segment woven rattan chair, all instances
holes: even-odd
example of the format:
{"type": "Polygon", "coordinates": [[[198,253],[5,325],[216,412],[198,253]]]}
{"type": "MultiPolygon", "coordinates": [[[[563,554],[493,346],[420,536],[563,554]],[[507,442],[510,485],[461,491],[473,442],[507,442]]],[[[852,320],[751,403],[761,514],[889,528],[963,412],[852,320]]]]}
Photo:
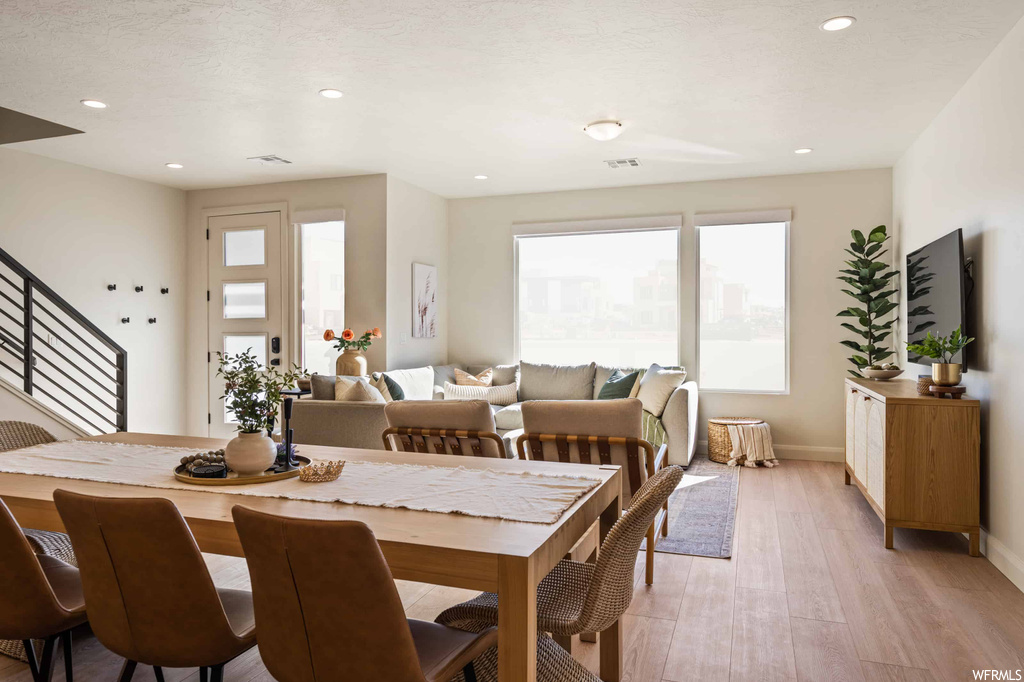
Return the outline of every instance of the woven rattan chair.
{"type": "MultiPolygon", "coordinates": [[[[634,497],[629,508],[613,526],[602,543],[596,564],[562,560],[540,583],[537,590],[538,630],[552,633],[554,639],[567,650],[573,634],[604,631],[625,612],[633,597],[635,557],[654,518],[683,478],[683,467],[672,465],[664,468],[646,482],[634,497]]],[[[498,594],[484,593],[473,599],[448,609],[438,615],[437,622],[454,627],[472,630],[498,623],[498,594]]],[[[583,677],[541,677],[539,668],[537,680],[592,679],[583,677]]],[[[551,665],[563,666],[562,659],[548,651],[551,665]]],[[[478,670],[487,670],[484,662],[477,662],[478,670]]],[[[538,666],[543,653],[539,648],[538,666]]]]}
{"type": "Polygon", "coordinates": [[[403,451],[408,452],[479,456],[484,457],[505,457],[504,443],[497,433],[490,406],[484,401],[413,401],[403,400],[388,403],[383,410],[389,426],[382,435],[385,448],[390,451],[395,449],[395,444],[403,451]]]}
{"type": "MultiPolygon", "coordinates": [[[[656,451],[650,443],[642,439],[642,403],[635,398],[618,400],[546,401],[527,401],[522,406],[524,432],[517,440],[516,445],[520,458],[601,465],[620,465],[623,470],[623,506],[625,510],[647,479],[663,467],[667,458],[667,444],[656,451]]],[[[647,535],[645,581],[653,585],[654,571],[654,552],[657,539],[668,534],[668,500],[653,519],[647,535]]]]}

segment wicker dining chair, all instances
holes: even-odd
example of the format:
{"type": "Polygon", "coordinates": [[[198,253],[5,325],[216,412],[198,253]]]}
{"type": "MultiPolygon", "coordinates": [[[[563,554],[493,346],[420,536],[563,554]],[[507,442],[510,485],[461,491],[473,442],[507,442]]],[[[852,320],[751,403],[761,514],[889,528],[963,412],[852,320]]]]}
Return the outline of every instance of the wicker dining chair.
{"type": "Polygon", "coordinates": [[[382,434],[385,448],[390,451],[395,449],[395,445],[406,452],[480,456],[478,457],[505,457],[505,447],[502,438],[498,435],[490,406],[483,400],[461,401],[419,401],[404,400],[388,403],[383,410],[389,427],[382,434]]]}
{"type": "MultiPolygon", "coordinates": [[[[633,498],[629,507],[612,527],[601,545],[596,565],[562,559],[537,587],[538,631],[550,633],[563,651],[555,651],[542,634],[538,641],[538,682],[572,680],[588,682],[597,678],[587,676],[566,658],[572,635],[603,631],[619,619],[629,606],[633,596],[635,558],[653,519],[683,478],[683,467],[670,465],[649,478],[633,498]]],[[[496,624],[498,620],[498,594],[484,593],[475,598],[447,609],[436,618],[437,623],[472,631],[496,624]]],[[[496,679],[488,676],[493,664],[485,656],[475,662],[479,680],[496,679]]]]}
{"type": "MultiPolygon", "coordinates": [[[[663,468],[667,458],[667,444],[657,450],[642,437],[642,403],[633,398],[616,400],[548,401],[526,401],[522,407],[524,433],[518,437],[516,445],[520,458],[601,465],[618,465],[622,467],[622,498],[626,509],[645,481],[663,468]]],[[[668,504],[666,500],[662,510],[653,518],[647,535],[645,579],[647,584],[654,584],[654,552],[657,539],[668,534],[668,504]]]]}

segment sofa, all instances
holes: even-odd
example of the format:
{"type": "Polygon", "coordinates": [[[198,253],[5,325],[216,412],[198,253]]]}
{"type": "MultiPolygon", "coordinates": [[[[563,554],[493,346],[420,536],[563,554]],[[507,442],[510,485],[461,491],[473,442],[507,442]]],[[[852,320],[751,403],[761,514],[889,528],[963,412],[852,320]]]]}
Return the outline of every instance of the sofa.
{"type": "MultiPolygon", "coordinates": [[[[491,406],[498,434],[505,440],[507,456],[515,457],[515,440],[522,431],[522,403],[529,400],[597,400],[602,388],[617,369],[595,365],[561,366],[521,363],[514,365],[467,365],[455,364],[386,371],[388,378],[399,385],[406,400],[444,400],[446,384],[455,384],[455,369],[475,374],[493,367],[492,386],[516,385],[513,404],[491,406]]],[[[381,434],[387,427],[383,402],[335,400],[335,375],[314,375],[311,381],[312,395],[294,403],[291,422],[296,443],[374,449],[384,449],[381,434]]],[[[696,435],[698,390],[696,382],[685,381],[671,390],[661,414],[643,413],[644,438],[657,446],[667,443],[669,464],[688,465],[694,454],[696,435]]],[[[635,383],[641,387],[643,377],[635,383]]],[[[634,370],[623,368],[626,373],[634,370]]]]}

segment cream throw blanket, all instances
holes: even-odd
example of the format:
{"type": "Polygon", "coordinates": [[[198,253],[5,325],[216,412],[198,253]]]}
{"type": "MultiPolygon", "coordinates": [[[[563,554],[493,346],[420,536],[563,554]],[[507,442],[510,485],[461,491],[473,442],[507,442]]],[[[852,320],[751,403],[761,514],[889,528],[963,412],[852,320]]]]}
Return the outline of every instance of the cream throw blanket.
{"type": "Polygon", "coordinates": [[[294,478],[265,483],[233,486],[203,486],[178,481],[172,473],[182,456],[197,453],[192,449],[86,441],[59,441],[0,454],[0,472],[212,493],[398,508],[547,524],[556,522],[569,507],[601,482],[598,478],[438,466],[356,461],[347,462],[340,478],[332,482],[306,483],[294,478]]]}
{"type": "Polygon", "coordinates": [[[735,466],[742,465],[753,468],[761,463],[770,468],[779,464],[775,457],[773,450],[770,428],[766,422],[760,424],[738,425],[727,425],[728,431],[732,446],[728,466],[735,466]]]}

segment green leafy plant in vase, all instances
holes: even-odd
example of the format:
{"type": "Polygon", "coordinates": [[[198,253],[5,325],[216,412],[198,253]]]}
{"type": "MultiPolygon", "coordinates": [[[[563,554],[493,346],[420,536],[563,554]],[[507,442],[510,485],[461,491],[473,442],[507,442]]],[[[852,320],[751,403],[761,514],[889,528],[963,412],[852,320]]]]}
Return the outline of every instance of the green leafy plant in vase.
{"type": "Polygon", "coordinates": [[[929,331],[922,340],[916,343],[907,343],[907,351],[921,357],[927,357],[939,361],[932,364],[932,379],[935,384],[941,386],[954,386],[959,384],[962,377],[962,363],[952,363],[951,360],[969,344],[975,340],[973,337],[967,337],[958,326],[948,337],[938,336],[929,331]]]}
{"type": "Polygon", "coordinates": [[[861,377],[865,368],[895,370],[900,368],[883,361],[892,356],[893,352],[883,342],[890,336],[893,320],[882,321],[899,304],[892,300],[896,292],[892,280],[899,275],[899,271],[890,269],[890,265],[880,258],[888,252],[883,247],[889,238],[886,227],[882,225],[871,230],[866,236],[859,230],[851,230],[853,241],[845,251],[851,256],[837,278],[850,286],[842,291],[857,300],[857,304],[840,311],[836,316],[856,319],[856,324],[844,321],[841,326],[857,335],[859,340],[844,339],[840,343],[857,352],[848,358],[858,369],[849,371],[853,376],[861,377]]]}
{"type": "Polygon", "coordinates": [[[242,475],[257,475],[269,468],[277,459],[277,446],[270,436],[273,430],[281,400],[281,391],[295,384],[298,379],[306,376],[306,372],[294,365],[292,370],[283,372],[274,367],[263,367],[251,352],[251,348],[236,355],[217,353],[219,364],[217,374],[225,383],[223,399],[227,408],[231,411],[238,425],[239,435],[230,441],[225,448],[225,462],[228,468],[242,475]]]}

